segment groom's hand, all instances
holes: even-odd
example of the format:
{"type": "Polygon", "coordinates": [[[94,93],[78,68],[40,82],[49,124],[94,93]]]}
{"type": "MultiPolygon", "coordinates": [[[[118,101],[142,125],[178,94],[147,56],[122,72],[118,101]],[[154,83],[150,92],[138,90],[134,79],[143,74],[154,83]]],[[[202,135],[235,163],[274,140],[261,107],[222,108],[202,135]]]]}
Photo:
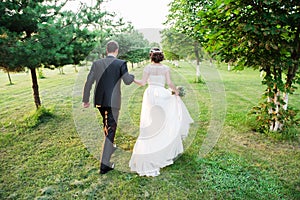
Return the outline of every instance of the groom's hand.
{"type": "Polygon", "coordinates": [[[90,103],[88,102],[83,102],[83,104],[82,104],[84,108],[88,108],[90,105],[90,103]]]}

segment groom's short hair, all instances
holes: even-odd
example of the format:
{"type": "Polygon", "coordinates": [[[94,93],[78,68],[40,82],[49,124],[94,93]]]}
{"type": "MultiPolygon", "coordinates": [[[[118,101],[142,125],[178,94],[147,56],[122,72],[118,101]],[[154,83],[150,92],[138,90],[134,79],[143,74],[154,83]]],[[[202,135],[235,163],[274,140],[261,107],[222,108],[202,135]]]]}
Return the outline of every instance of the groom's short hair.
{"type": "Polygon", "coordinates": [[[112,53],[116,51],[118,48],[119,50],[119,46],[117,42],[112,40],[113,41],[109,41],[107,44],[107,51],[108,53],[112,53]]]}

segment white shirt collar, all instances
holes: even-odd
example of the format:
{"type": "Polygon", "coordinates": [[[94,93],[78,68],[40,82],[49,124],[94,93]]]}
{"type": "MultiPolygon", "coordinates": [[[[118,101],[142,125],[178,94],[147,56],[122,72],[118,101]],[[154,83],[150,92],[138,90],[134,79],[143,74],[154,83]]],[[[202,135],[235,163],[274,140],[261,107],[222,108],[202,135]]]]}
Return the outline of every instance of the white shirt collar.
{"type": "Polygon", "coordinates": [[[107,56],[111,56],[116,57],[114,54],[107,54],[107,56]]]}

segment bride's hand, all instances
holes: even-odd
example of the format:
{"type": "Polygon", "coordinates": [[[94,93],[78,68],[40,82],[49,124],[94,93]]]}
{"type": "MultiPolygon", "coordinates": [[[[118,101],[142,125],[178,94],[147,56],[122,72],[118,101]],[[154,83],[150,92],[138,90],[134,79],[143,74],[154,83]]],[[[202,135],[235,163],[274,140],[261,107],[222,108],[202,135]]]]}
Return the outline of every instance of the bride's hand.
{"type": "Polygon", "coordinates": [[[174,95],[178,96],[179,94],[178,90],[176,89],[169,89],[172,93],[172,95],[174,95]]]}
{"type": "Polygon", "coordinates": [[[136,85],[144,86],[145,84],[146,83],[142,81],[144,80],[138,80],[134,79],[134,83],[138,84],[136,85]]]}

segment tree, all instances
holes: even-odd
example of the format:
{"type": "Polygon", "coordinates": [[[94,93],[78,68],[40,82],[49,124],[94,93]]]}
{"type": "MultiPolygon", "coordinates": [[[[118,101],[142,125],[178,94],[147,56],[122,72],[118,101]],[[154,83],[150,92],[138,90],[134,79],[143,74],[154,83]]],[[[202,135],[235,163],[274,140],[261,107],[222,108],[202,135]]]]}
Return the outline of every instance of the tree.
{"type": "MultiPolygon", "coordinates": [[[[196,54],[191,54],[195,49],[195,41],[189,37],[181,33],[179,33],[172,27],[168,29],[164,29],[162,32],[162,46],[166,57],[171,60],[188,59],[196,59],[195,55],[199,55],[199,60],[200,62],[203,55],[200,53],[203,51],[200,51],[196,54]]],[[[197,48],[201,48],[199,45],[197,48]]]]}
{"type": "Polygon", "coordinates": [[[64,12],[64,19],[59,19],[59,22],[56,22],[52,27],[51,31],[56,29],[61,31],[50,34],[46,34],[48,29],[47,29],[41,34],[45,34],[46,41],[43,42],[45,48],[49,51],[53,51],[55,48],[55,52],[52,53],[50,52],[48,57],[43,61],[46,67],[51,68],[59,68],[59,69],[68,64],[72,64],[77,65],[88,56],[88,54],[92,51],[96,44],[98,36],[98,32],[95,30],[90,30],[86,27],[82,26],[83,25],[91,22],[79,20],[79,16],[72,12],[64,12]],[[58,26],[54,28],[53,30],[53,26],[58,26]]]}
{"type": "MultiPolygon", "coordinates": [[[[110,20],[105,20],[104,23],[100,23],[95,26],[96,31],[97,30],[101,30],[102,31],[97,34],[98,35],[97,40],[97,44],[87,57],[86,59],[89,61],[94,61],[95,59],[104,58],[106,55],[106,45],[109,40],[116,39],[118,35],[132,31],[134,27],[132,26],[131,22],[124,22],[123,18],[121,18],[116,21],[110,20]]],[[[115,15],[107,13],[109,16],[114,18],[115,20],[115,15]]]]}
{"type": "Polygon", "coordinates": [[[174,30],[184,35],[192,41],[193,41],[193,49],[195,56],[197,69],[196,71],[196,75],[198,82],[201,82],[200,66],[201,62],[201,55],[203,54],[201,46],[201,44],[204,40],[204,37],[202,33],[194,30],[198,26],[198,22],[201,20],[198,15],[198,11],[202,9],[204,4],[208,4],[210,1],[188,0],[174,0],[169,4],[170,8],[167,18],[166,24],[169,24],[172,28],[174,30]]]}
{"type": "Polygon", "coordinates": [[[292,94],[296,90],[296,85],[299,81],[300,36],[300,1],[296,0],[285,1],[271,0],[258,0],[254,1],[242,0],[216,0],[215,4],[206,4],[202,9],[198,11],[198,24],[193,31],[205,35],[206,46],[209,51],[215,53],[221,61],[229,62],[230,60],[239,69],[246,67],[257,69],[265,72],[263,83],[267,88],[264,95],[264,100],[260,105],[255,108],[254,112],[257,116],[261,130],[277,131],[282,130],[294,124],[298,124],[296,118],[296,113],[293,109],[288,107],[288,94],[292,94]]]}
{"type": "Polygon", "coordinates": [[[41,57],[39,55],[42,49],[37,36],[32,33],[38,33],[38,24],[46,22],[47,18],[47,14],[45,11],[44,6],[39,2],[34,3],[30,1],[26,1],[14,2],[6,1],[0,3],[0,11],[2,14],[0,18],[1,35],[5,35],[6,37],[2,42],[1,48],[7,48],[6,55],[11,59],[5,59],[4,62],[6,63],[0,63],[5,67],[9,67],[9,70],[14,70],[15,68],[26,67],[28,66],[31,71],[35,103],[37,107],[40,106],[40,101],[38,93],[38,88],[35,68],[40,66],[41,60],[40,62],[41,57]]]}
{"type": "MultiPolygon", "coordinates": [[[[21,67],[16,65],[16,64],[13,57],[14,52],[11,52],[11,48],[7,48],[7,46],[11,46],[14,41],[14,37],[11,38],[6,35],[5,33],[0,35],[0,69],[7,73],[9,81],[10,86],[11,85],[13,84],[10,74],[10,72],[19,72],[25,70],[21,67]]],[[[1,34],[2,33],[5,32],[0,30],[1,34]]],[[[0,29],[4,29],[2,28],[0,27],[0,29]]]]}
{"type": "Polygon", "coordinates": [[[41,106],[41,102],[39,94],[39,89],[37,80],[36,69],[43,65],[56,67],[68,64],[78,63],[79,61],[84,59],[95,44],[97,34],[91,30],[91,25],[104,23],[109,21],[107,12],[100,12],[99,6],[103,1],[99,1],[93,6],[88,6],[85,4],[81,4],[81,7],[77,13],[73,13],[61,10],[67,1],[50,1],[42,0],[32,1],[23,0],[19,1],[5,1],[0,3],[0,12],[2,13],[0,17],[0,39],[1,67],[12,71],[18,68],[22,68],[27,67],[31,73],[34,101],[37,109],[41,106]],[[6,56],[10,59],[2,59],[2,56],[6,56]]]}
{"type": "Polygon", "coordinates": [[[124,33],[118,34],[113,36],[112,39],[116,40],[119,44],[119,58],[124,59],[132,63],[132,69],[134,63],[138,63],[143,61],[149,59],[149,52],[150,48],[149,41],[148,41],[144,38],[143,34],[133,29],[131,31],[124,33]]]}

